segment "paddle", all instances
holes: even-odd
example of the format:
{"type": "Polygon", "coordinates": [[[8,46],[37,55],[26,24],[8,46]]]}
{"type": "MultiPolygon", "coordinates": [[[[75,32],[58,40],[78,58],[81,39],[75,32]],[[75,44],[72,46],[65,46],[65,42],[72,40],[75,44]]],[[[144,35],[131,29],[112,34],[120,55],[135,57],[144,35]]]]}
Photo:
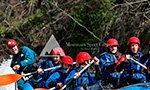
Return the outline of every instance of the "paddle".
{"type": "MultiPolygon", "coordinates": [[[[126,60],[125,53],[124,56],[123,54],[119,60],[117,60],[117,63],[114,69],[116,71],[117,66],[121,63],[121,62],[126,60]]],[[[142,64],[141,63],[137,61],[132,58],[129,59],[131,60],[138,64],[144,68],[147,69],[147,67],[142,64]]]]}
{"type": "Polygon", "coordinates": [[[13,74],[7,74],[5,75],[0,75],[0,86],[8,85],[9,84],[13,83],[17,81],[21,78],[25,76],[26,75],[13,74]]]}
{"type": "MultiPolygon", "coordinates": [[[[52,70],[58,67],[62,67],[60,66],[61,65],[50,68],[45,69],[42,71],[47,71],[52,70]]],[[[37,73],[37,71],[33,72],[32,73],[32,74],[37,73]]],[[[76,62],[73,62],[73,64],[76,64],[76,62]]],[[[29,73],[28,73],[29,75],[31,74],[29,73]]]]}
{"type": "MultiPolygon", "coordinates": [[[[67,85],[75,79],[78,77],[74,76],[74,78],[67,82],[60,90],[62,90],[67,87],[67,85]]],[[[93,59],[89,64],[84,67],[79,73],[80,74],[90,66],[94,61],[93,59]]]]}
{"type": "MultiPolygon", "coordinates": [[[[0,75],[0,86],[8,85],[9,84],[13,83],[17,81],[23,77],[27,75],[29,75],[37,73],[37,71],[33,72],[21,75],[19,74],[12,74],[0,75]]],[[[47,68],[49,69],[44,69],[44,71],[52,70],[56,68],[60,67],[62,66],[55,66],[57,67],[47,68]]]]}
{"type": "MultiPolygon", "coordinates": [[[[0,78],[1,82],[0,80],[0,86],[8,85],[9,84],[13,83],[17,81],[23,77],[29,75],[37,73],[37,71],[35,71],[33,72],[21,75],[19,74],[11,74],[1,75],[0,78]],[[4,81],[3,82],[3,80],[4,80],[4,81]]],[[[62,66],[56,66],[54,67],[45,69],[42,71],[46,71],[53,70],[53,69],[61,67],[62,66]]],[[[73,64],[76,64],[76,62],[73,62],[73,64]]]]}
{"type": "Polygon", "coordinates": [[[141,63],[137,61],[132,58],[130,58],[130,59],[141,66],[146,69],[148,68],[142,64],[141,63]]]}

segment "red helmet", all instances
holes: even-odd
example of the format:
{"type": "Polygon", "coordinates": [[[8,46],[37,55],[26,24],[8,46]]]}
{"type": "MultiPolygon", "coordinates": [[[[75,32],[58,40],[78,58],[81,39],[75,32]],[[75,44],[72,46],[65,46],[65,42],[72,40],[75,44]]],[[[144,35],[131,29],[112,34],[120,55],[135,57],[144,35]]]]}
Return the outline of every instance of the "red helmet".
{"type": "Polygon", "coordinates": [[[63,63],[73,65],[73,61],[72,57],[68,56],[64,56],[61,61],[61,63],[63,63]]]}
{"type": "Polygon", "coordinates": [[[119,46],[118,41],[115,39],[109,39],[107,42],[107,47],[110,46],[115,45],[119,46]]]}
{"type": "Polygon", "coordinates": [[[140,40],[136,37],[131,37],[128,42],[128,45],[133,42],[134,43],[139,43],[137,44],[141,45],[140,42],[140,40]]]}
{"type": "Polygon", "coordinates": [[[80,52],[76,57],[76,62],[78,63],[82,63],[86,60],[90,60],[92,57],[86,52],[80,52]]]}
{"type": "Polygon", "coordinates": [[[51,54],[54,55],[56,55],[65,56],[65,52],[61,47],[58,47],[54,48],[51,54]]]}
{"type": "Polygon", "coordinates": [[[11,39],[7,41],[6,44],[7,48],[11,47],[12,46],[17,45],[17,42],[15,40],[11,39]]]}
{"type": "Polygon", "coordinates": [[[149,40],[149,44],[150,46],[150,42],[149,40]]]}

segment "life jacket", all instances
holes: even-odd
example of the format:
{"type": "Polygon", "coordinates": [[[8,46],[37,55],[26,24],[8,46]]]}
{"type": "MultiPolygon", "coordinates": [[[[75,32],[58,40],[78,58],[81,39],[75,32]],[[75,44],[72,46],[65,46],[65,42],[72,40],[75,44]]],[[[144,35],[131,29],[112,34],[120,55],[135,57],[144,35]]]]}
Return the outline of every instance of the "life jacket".
{"type": "MultiPolygon", "coordinates": [[[[46,84],[45,82],[46,88],[53,88],[52,87],[51,85],[51,87],[49,85],[49,83],[52,83],[50,82],[55,83],[56,83],[56,84],[60,82],[63,84],[64,84],[64,82],[68,74],[68,72],[62,68],[58,68],[53,70],[49,73],[49,77],[46,82],[46,84]]],[[[54,87],[55,87],[57,86],[54,86],[55,84],[53,86],[54,87]]]]}
{"type": "MultiPolygon", "coordinates": [[[[142,70],[143,67],[142,67],[138,64],[131,60],[128,60],[125,65],[124,67],[124,71],[122,75],[121,74],[121,79],[130,78],[137,79],[135,80],[140,79],[144,81],[146,80],[146,79],[144,71],[143,73],[142,70]]],[[[141,59],[142,53],[140,52],[136,52],[139,54],[139,58],[136,58],[136,61],[140,62],[140,57],[141,59]]],[[[131,54],[130,58],[131,58],[135,59],[131,54]]]]}
{"type": "MultiPolygon", "coordinates": [[[[138,64],[137,64],[133,61],[132,60],[128,60],[124,67],[124,70],[130,70],[128,69],[135,70],[141,70],[142,67],[138,64]]],[[[139,56],[138,58],[136,58],[131,55],[130,54],[130,58],[134,59],[139,62],[140,62],[140,58],[141,58],[142,54],[141,52],[136,52],[140,55],[139,56]]],[[[127,52],[123,53],[126,54],[126,53],[127,52]]]]}
{"type": "MultiPolygon", "coordinates": [[[[39,68],[45,69],[55,67],[52,61],[53,60],[45,59],[42,63],[40,67],[39,68]]],[[[40,78],[41,77],[46,80],[47,80],[48,76],[49,76],[49,72],[51,71],[45,71],[45,72],[40,74],[40,78]]],[[[61,65],[60,63],[59,65],[61,65]]]]}
{"type": "MultiPolygon", "coordinates": [[[[58,69],[58,68],[53,69],[55,70],[44,71],[44,73],[40,73],[38,79],[37,78],[35,87],[38,88],[45,88],[45,84],[47,80],[51,74],[50,73],[58,69]]],[[[40,64],[42,65],[38,68],[45,69],[54,67],[52,60],[46,59],[40,64]]],[[[61,65],[60,63],[59,65],[61,65]]]]}
{"type": "Polygon", "coordinates": [[[116,63],[117,59],[115,55],[114,54],[110,54],[110,53],[105,52],[103,53],[99,56],[100,62],[100,66],[102,70],[102,77],[110,77],[119,78],[121,74],[118,72],[114,72],[114,68],[116,64],[115,61],[116,63]]]}
{"type": "MultiPolygon", "coordinates": [[[[69,90],[79,90],[83,89],[86,90],[88,87],[88,90],[89,90],[91,89],[87,86],[95,83],[96,83],[96,80],[94,76],[88,72],[86,71],[85,71],[80,75],[82,76],[80,76],[76,79],[68,86],[69,88],[69,90]]],[[[75,76],[73,75],[77,72],[80,72],[81,70],[81,68],[77,68],[73,70],[69,73],[68,72],[68,77],[66,78],[66,82],[72,78],[75,76]]]]}

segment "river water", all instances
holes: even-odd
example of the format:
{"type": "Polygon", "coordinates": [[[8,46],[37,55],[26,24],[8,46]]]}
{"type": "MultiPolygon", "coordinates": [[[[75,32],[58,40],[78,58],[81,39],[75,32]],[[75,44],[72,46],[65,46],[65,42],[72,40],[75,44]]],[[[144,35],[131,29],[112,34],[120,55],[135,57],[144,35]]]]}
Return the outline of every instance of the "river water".
{"type": "MultiPolygon", "coordinates": [[[[11,60],[13,59],[9,59],[6,61],[5,59],[0,65],[0,75],[9,74],[14,74],[15,73],[10,66],[11,60]]],[[[15,90],[15,83],[12,83],[12,84],[4,86],[0,86],[0,90],[15,90]]]]}

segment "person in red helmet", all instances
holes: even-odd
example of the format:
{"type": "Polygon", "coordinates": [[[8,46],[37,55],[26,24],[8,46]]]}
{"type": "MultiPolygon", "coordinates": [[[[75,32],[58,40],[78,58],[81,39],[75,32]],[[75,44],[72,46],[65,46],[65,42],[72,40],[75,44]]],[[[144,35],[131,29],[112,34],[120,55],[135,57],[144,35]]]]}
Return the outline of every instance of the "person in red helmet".
{"type": "Polygon", "coordinates": [[[120,79],[121,79],[120,83],[121,83],[120,85],[124,86],[137,83],[142,83],[146,81],[146,79],[145,75],[142,71],[143,67],[142,69],[141,65],[138,64],[131,60],[132,59],[136,60],[137,62],[142,63],[140,62],[140,58],[141,58],[143,54],[140,51],[139,53],[139,48],[141,44],[139,38],[135,37],[131,37],[129,40],[127,46],[128,44],[128,48],[127,51],[123,53],[121,57],[118,61],[116,66],[116,70],[117,69],[123,68],[124,70],[124,71],[121,76],[120,79]]]}
{"type": "Polygon", "coordinates": [[[17,54],[19,51],[18,47],[16,48],[13,49],[15,50],[11,49],[16,46],[17,46],[17,42],[15,40],[11,39],[6,42],[6,46],[10,53],[13,54],[17,54]]]}
{"type": "Polygon", "coordinates": [[[64,56],[61,61],[62,66],[60,68],[54,69],[54,70],[50,72],[49,77],[46,82],[45,85],[47,89],[48,87],[48,89],[53,87],[57,87],[56,88],[55,90],[59,90],[64,84],[64,82],[67,76],[67,74],[69,71],[69,69],[70,71],[73,65],[73,61],[72,57],[68,56],[64,56]]]}
{"type": "MultiPolygon", "coordinates": [[[[19,48],[17,42],[15,40],[11,39],[6,42],[6,46],[9,51],[13,56],[13,61],[12,59],[11,65],[12,69],[18,74],[21,74],[25,68],[34,63],[34,59],[37,55],[35,52],[28,47],[26,46],[22,46],[24,47],[19,48]]],[[[21,79],[17,81],[18,89],[18,90],[22,90],[23,88],[24,82],[26,82],[22,79],[21,79]]],[[[28,69],[27,72],[28,73],[29,73],[28,69]]],[[[32,69],[31,67],[30,69],[32,69]]]]}
{"type": "Polygon", "coordinates": [[[45,72],[42,70],[49,68],[50,68],[61,65],[61,63],[60,63],[62,58],[65,56],[65,52],[61,47],[57,47],[52,50],[50,56],[51,54],[50,58],[45,59],[41,64],[41,65],[37,71],[38,71],[39,75],[38,80],[41,79],[39,83],[38,81],[38,84],[33,87],[39,88],[42,88],[46,85],[44,85],[49,76],[48,76],[50,71],[45,71],[45,72]]]}
{"type": "Polygon", "coordinates": [[[112,38],[108,40],[107,43],[106,48],[107,46],[107,51],[103,53],[99,56],[100,62],[100,66],[102,70],[102,84],[104,84],[103,86],[108,89],[114,89],[119,87],[119,82],[121,73],[119,72],[114,71],[114,68],[118,59],[120,58],[121,54],[118,50],[119,44],[117,40],[113,38],[112,38]]]}
{"type": "MultiPolygon", "coordinates": [[[[99,67],[99,59],[96,57],[92,58],[87,52],[80,52],[76,57],[76,62],[80,65],[74,69],[69,73],[68,74],[68,75],[65,81],[65,84],[74,78],[75,75],[77,78],[77,79],[72,81],[66,88],[68,90],[89,90],[94,87],[95,88],[97,87],[95,86],[89,86],[94,84],[101,79],[101,74],[100,70],[101,71],[99,67]],[[95,60],[94,63],[96,71],[95,76],[85,70],[84,72],[80,74],[79,72],[87,65],[88,65],[91,59],[95,60]]],[[[96,88],[100,88],[99,86],[96,88]]]]}

